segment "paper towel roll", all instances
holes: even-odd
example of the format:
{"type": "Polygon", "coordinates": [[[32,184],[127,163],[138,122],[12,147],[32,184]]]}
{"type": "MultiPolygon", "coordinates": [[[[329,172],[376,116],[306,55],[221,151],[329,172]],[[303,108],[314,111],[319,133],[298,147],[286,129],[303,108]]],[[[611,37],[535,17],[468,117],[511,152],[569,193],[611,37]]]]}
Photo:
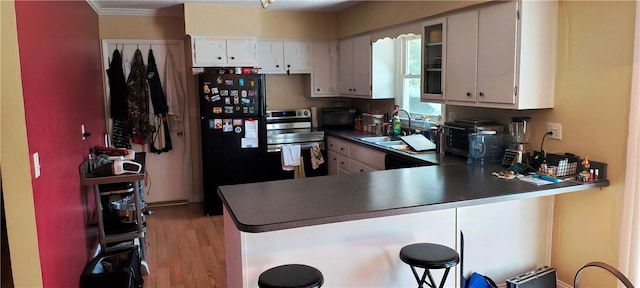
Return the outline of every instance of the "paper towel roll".
{"type": "Polygon", "coordinates": [[[315,107],[311,107],[311,117],[312,127],[314,128],[318,127],[318,123],[317,107],[313,106],[315,107]]]}

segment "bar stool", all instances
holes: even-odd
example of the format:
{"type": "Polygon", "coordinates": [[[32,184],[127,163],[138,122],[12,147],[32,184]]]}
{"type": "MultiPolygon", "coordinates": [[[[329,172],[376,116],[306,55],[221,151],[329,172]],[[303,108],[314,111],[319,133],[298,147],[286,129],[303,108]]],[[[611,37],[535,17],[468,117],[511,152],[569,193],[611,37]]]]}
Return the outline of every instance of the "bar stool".
{"type": "Polygon", "coordinates": [[[400,251],[399,255],[401,260],[410,266],[417,282],[419,288],[423,288],[423,283],[433,288],[439,287],[442,288],[449,272],[450,268],[456,266],[460,261],[459,254],[453,249],[439,244],[429,243],[415,243],[403,247],[400,251]],[[446,269],[439,286],[437,286],[429,269],[446,269]],[[416,271],[416,267],[425,269],[421,278],[416,271]],[[430,283],[425,282],[427,275],[430,283]]]}
{"type": "Polygon", "coordinates": [[[258,286],[261,288],[317,288],[321,287],[324,281],[322,273],[317,269],[313,267],[301,264],[288,264],[271,268],[261,273],[258,279],[258,286]]]}

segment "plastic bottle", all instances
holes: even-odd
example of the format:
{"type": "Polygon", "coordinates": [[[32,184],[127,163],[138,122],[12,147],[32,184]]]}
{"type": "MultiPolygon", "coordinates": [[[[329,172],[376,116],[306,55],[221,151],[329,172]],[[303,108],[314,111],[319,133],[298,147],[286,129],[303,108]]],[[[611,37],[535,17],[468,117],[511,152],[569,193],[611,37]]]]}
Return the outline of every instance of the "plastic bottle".
{"type": "Polygon", "coordinates": [[[400,135],[402,133],[401,128],[401,122],[399,117],[398,116],[394,116],[392,123],[393,129],[393,135],[396,136],[400,135]]]}

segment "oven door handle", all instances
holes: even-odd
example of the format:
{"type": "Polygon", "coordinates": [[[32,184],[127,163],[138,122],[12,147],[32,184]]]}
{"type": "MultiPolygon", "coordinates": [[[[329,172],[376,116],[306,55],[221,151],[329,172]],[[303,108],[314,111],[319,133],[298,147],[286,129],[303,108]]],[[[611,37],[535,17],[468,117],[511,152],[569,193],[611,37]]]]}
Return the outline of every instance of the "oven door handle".
{"type": "MultiPolygon", "coordinates": [[[[315,143],[319,144],[321,150],[324,150],[325,148],[324,142],[304,142],[302,143],[292,143],[289,145],[300,145],[301,150],[307,150],[311,148],[315,143]]],[[[267,148],[267,152],[281,152],[281,149],[283,144],[274,144],[272,145],[268,145],[267,148]]]]}

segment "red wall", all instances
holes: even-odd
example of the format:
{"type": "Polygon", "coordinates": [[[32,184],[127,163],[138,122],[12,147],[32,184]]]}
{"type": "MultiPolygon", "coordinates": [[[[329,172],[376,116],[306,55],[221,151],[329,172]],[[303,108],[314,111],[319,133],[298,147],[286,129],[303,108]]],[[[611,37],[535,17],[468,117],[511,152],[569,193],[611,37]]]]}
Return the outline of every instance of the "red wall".
{"type": "Polygon", "coordinates": [[[91,216],[95,208],[90,189],[81,186],[78,168],[88,151],[89,145],[99,145],[105,130],[102,73],[97,13],[84,1],[37,1],[15,0],[18,41],[29,153],[39,152],[41,167],[41,177],[32,180],[41,266],[44,287],[78,287],[81,273],[97,244],[96,228],[91,228],[91,216]],[[81,124],[85,124],[86,129],[94,135],[82,142],[81,124]]]}

